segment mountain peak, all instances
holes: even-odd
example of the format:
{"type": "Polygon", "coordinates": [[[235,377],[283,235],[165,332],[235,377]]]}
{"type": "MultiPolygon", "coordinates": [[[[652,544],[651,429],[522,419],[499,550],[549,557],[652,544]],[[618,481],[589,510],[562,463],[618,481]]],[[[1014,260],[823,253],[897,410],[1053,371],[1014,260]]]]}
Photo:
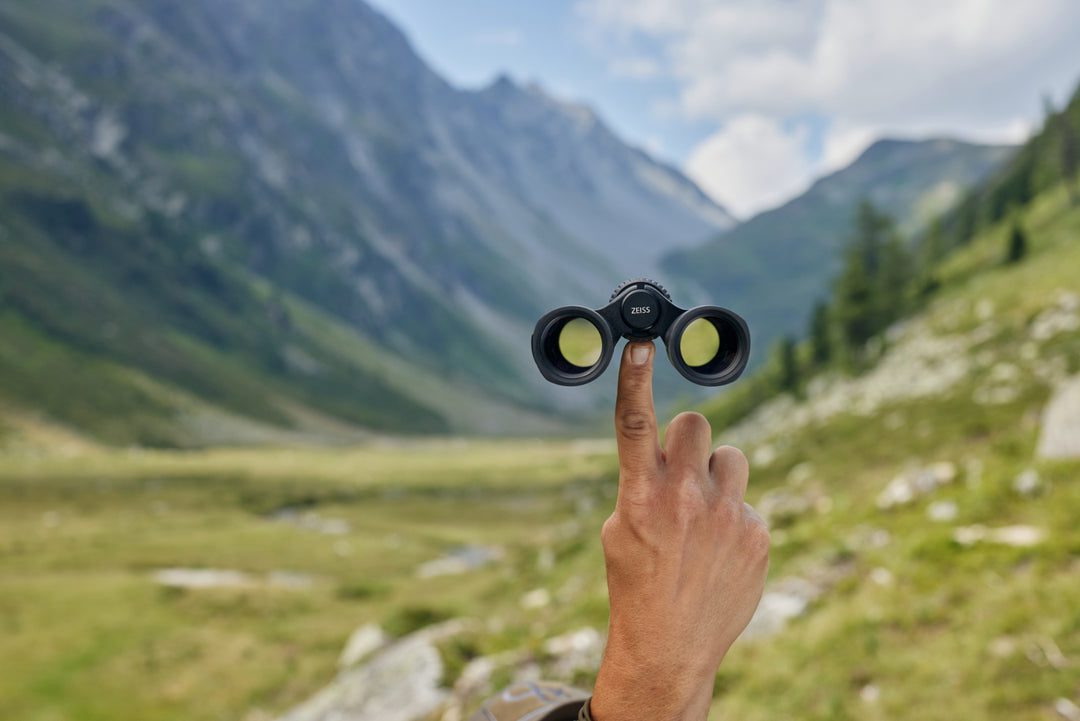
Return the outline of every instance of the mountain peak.
{"type": "Polygon", "coordinates": [[[856,166],[864,162],[871,162],[896,156],[901,153],[914,152],[926,155],[935,155],[950,154],[964,149],[985,148],[1004,148],[1015,147],[1009,144],[997,144],[993,145],[976,143],[951,137],[941,136],[922,139],[906,138],[882,138],[875,141],[861,153],[849,167],[856,166]]]}

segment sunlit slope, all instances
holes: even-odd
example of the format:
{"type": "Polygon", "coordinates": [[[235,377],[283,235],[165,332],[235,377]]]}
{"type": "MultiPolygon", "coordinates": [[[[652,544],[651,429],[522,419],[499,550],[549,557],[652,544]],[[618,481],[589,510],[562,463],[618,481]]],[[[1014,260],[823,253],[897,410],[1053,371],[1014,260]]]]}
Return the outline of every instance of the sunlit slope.
{"type": "MultiPolygon", "coordinates": [[[[1029,254],[1016,265],[1004,265],[1008,225],[992,226],[940,268],[942,290],[925,312],[893,329],[878,365],[859,377],[823,376],[810,382],[805,401],[779,397],[735,427],[718,431],[719,440],[746,448],[753,470],[749,500],[770,517],[774,545],[770,590],[806,609],[775,637],[741,644],[722,668],[717,707],[727,717],[746,719],[886,718],[951,719],[960,718],[1049,719],[1058,698],[1078,702],[1076,666],[1080,653],[1080,459],[1051,461],[1036,457],[1047,405],[1055,389],[1080,370],[1080,216],[1061,190],[1040,196],[1014,219],[1028,231],[1029,254]]],[[[723,397],[703,409],[707,416],[726,417],[723,397]]]]}
{"type": "Polygon", "coordinates": [[[359,439],[366,432],[426,433],[467,430],[495,432],[511,418],[516,430],[544,428],[528,411],[492,399],[468,384],[451,382],[422,363],[409,363],[337,317],[247,272],[205,256],[160,218],[140,221],[122,218],[67,186],[53,186],[41,176],[22,171],[0,158],[0,413],[35,411],[51,422],[77,429],[92,439],[109,443],[175,446],[278,442],[336,442],[359,439]]]}

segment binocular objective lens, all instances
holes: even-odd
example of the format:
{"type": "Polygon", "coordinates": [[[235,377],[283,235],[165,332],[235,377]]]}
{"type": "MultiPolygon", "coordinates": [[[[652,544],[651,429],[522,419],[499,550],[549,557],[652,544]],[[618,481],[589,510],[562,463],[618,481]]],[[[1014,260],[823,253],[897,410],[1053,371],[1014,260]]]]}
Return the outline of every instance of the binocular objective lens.
{"type": "Polygon", "coordinates": [[[565,323],[559,331],[558,342],[558,349],[564,359],[569,363],[580,368],[588,368],[596,364],[600,359],[603,348],[603,344],[600,332],[593,323],[583,317],[576,317],[565,323]]]}
{"type": "Polygon", "coordinates": [[[692,367],[701,367],[706,365],[715,359],[720,348],[720,335],[714,323],[707,318],[701,317],[691,322],[683,332],[680,341],[680,352],[685,363],[692,367]]]}

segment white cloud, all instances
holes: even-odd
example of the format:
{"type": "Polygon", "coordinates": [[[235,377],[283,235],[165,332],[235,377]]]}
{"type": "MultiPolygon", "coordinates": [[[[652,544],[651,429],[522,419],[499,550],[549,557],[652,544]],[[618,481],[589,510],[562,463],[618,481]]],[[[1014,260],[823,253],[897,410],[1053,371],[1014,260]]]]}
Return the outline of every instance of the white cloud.
{"type": "Polygon", "coordinates": [[[882,136],[881,128],[871,125],[856,125],[839,122],[834,122],[826,133],[822,155],[819,162],[819,171],[824,172],[831,172],[845,167],[855,160],[861,153],[871,145],[874,140],[882,136]]]}
{"type": "Polygon", "coordinates": [[[609,64],[608,70],[614,77],[629,78],[639,80],[647,80],[655,78],[661,74],[660,64],[654,59],[646,57],[625,57],[612,60],[609,64]]]}
{"type": "MultiPolygon", "coordinates": [[[[750,132],[732,119],[754,116],[760,133],[769,119],[773,129],[791,126],[811,116],[824,118],[825,136],[813,158],[794,156],[786,169],[776,156],[763,164],[777,172],[773,186],[797,186],[787,175],[799,177],[808,163],[820,170],[833,169],[851,160],[872,138],[884,134],[913,137],[944,134],[994,142],[1017,142],[1041,118],[1041,97],[1049,91],[1060,101],[1080,79],[1080,2],[1066,0],[826,0],[578,0],[579,14],[598,31],[615,38],[614,47],[632,47],[635,41],[660,47],[665,71],[677,87],[677,108],[682,117],[727,125],[691,154],[699,164],[708,151],[716,154],[733,131],[750,132]]],[[[763,194],[771,184],[761,182],[763,194]]]]}
{"type": "Polygon", "coordinates": [[[686,164],[687,174],[715,199],[722,203],[738,217],[745,218],[779,203],[807,188],[815,170],[804,150],[808,134],[805,128],[785,130],[777,120],[765,116],[748,114],[735,117],[697,147],[691,154],[686,164]]]}

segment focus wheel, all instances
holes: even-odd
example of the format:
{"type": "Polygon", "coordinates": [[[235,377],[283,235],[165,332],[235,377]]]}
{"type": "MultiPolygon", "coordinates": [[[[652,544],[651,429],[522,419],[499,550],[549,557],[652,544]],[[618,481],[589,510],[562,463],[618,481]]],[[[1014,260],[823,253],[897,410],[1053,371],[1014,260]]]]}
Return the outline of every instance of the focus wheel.
{"type": "Polygon", "coordinates": [[[609,299],[609,303],[612,301],[628,288],[635,286],[650,286],[661,293],[668,301],[671,301],[671,297],[668,291],[656,281],[648,278],[637,278],[624,281],[614,290],[609,299]]]}

